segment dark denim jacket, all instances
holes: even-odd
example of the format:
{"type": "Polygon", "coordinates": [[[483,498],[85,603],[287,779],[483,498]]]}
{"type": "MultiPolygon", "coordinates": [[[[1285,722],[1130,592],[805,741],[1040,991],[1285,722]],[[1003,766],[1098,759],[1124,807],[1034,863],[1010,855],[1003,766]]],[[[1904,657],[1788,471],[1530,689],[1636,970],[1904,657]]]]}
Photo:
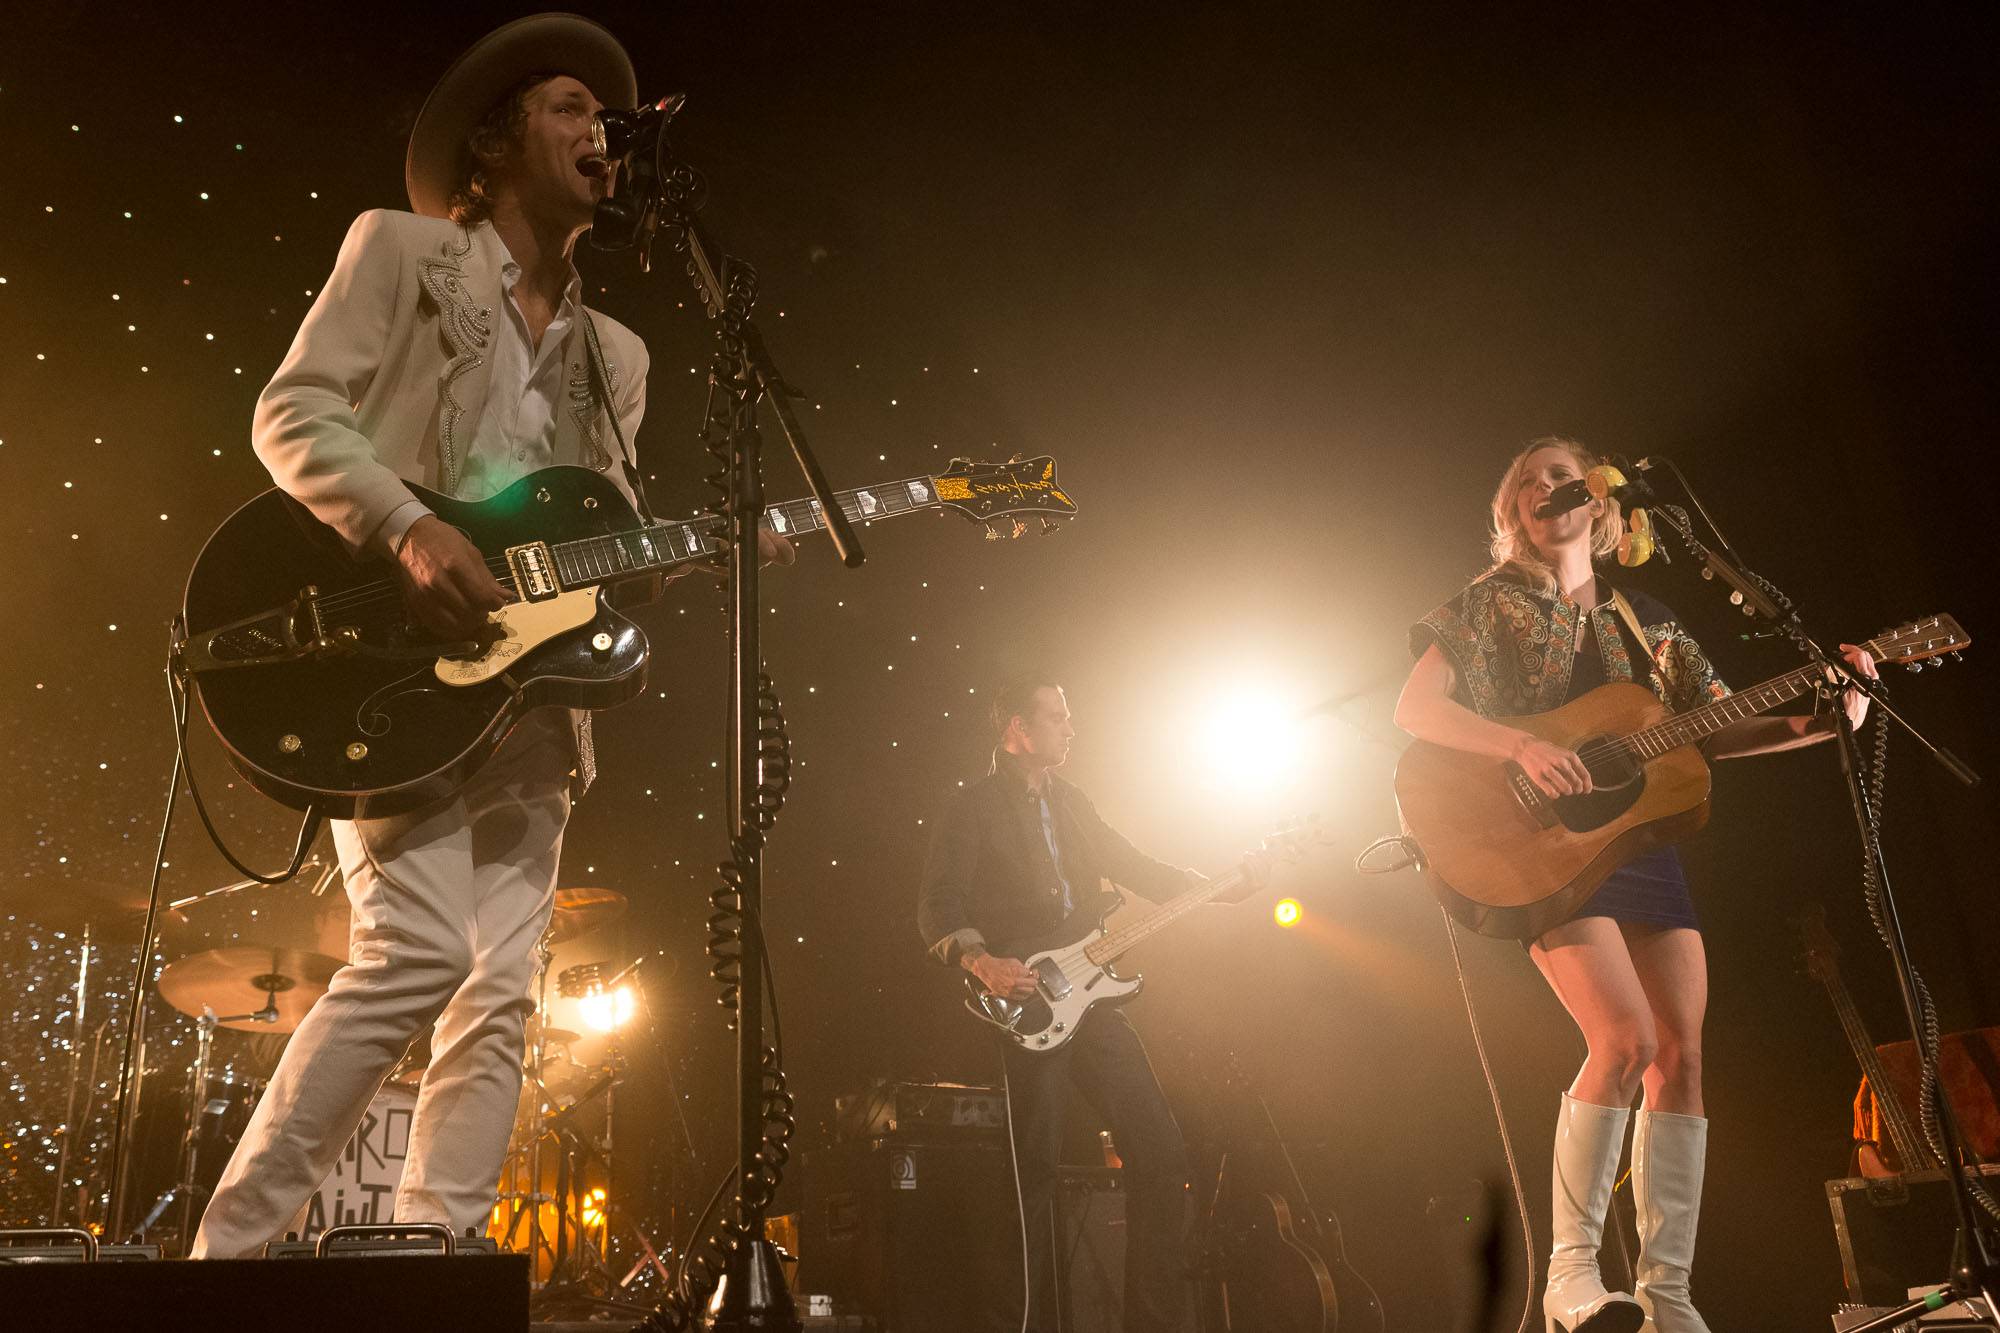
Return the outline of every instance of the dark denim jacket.
{"type": "Polygon", "coordinates": [[[918,926],[925,944],[940,963],[956,964],[965,950],[977,943],[1002,956],[1019,956],[1077,938],[1117,901],[1101,884],[1107,879],[1157,901],[1188,888],[1185,872],[1144,855],[1103,821],[1081,789],[1049,773],[1048,794],[1057,844],[1076,909],[1066,924],[1062,903],[1062,886],[1042,831],[1039,804],[1012,757],[1001,750],[989,775],[954,793],[934,826],[918,903],[918,926]]]}

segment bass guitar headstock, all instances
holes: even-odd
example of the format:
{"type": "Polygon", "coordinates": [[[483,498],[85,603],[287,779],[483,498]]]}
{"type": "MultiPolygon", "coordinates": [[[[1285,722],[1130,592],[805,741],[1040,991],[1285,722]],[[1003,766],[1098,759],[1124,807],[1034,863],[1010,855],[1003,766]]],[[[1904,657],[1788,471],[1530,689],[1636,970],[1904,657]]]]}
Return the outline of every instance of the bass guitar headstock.
{"type": "Polygon", "coordinates": [[[988,540],[1022,536],[1028,529],[1027,515],[1040,515],[1041,531],[1052,534],[1059,526],[1052,516],[1073,517],[1078,507],[1057,481],[1055,460],[1047,455],[1031,459],[1016,459],[1003,463],[981,463],[955,457],[946,470],[930,479],[939,504],[987,527],[988,540]]]}
{"type": "Polygon", "coordinates": [[[1840,949],[1827,927],[1824,907],[1815,903],[1795,923],[1800,931],[1803,948],[1803,956],[1808,974],[1823,983],[1838,979],[1838,960],[1840,949]]]}

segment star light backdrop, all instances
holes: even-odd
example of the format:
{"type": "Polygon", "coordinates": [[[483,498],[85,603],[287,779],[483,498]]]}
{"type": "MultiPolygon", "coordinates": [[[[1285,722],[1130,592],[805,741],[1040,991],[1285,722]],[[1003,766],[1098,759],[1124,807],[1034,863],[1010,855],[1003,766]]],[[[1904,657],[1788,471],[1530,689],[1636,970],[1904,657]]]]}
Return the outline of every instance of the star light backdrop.
{"type": "MultiPolygon", "coordinates": [[[[808,536],[797,568],[768,577],[766,648],[794,735],[797,782],[769,849],[769,930],[805,1147],[828,1140],[833,1097],[878,1076],[995,1078],[994,1060],[922,957],[912,912],[928,819],[985,761],[984,692],[1030,665],[1065,681],[1081,734],[1070,769],[1114,823],[1159,857],[1218,871],[1285,813],[1320,810],[1337,851],[1283,879],[1305,919],[1281,932],[1265,903],[1149,946],[1136,1020],[1196,1148],[1228,1114],[1201,1071],[1238,1050],[1399,1325],[1420,1328],[1434,1273],[1462,1273],[1461,1237],[1438,1225],[1473,1179],[1505,1179],[1435,910],[1414,878],[1359,879],[1350,855],[1395,824],[1388,788],[1405,626],[1478,571],[1489,488],[1518,441],[1550,430],[1681,461],[1743,549],[1829,633],[1858,638],[1908,616],[1949,609],[1986,634],[1973,487],[1943,484],[1993,437],[1993,86],[1980,66],[1993,34],[1976,11],[1632,16],[985,5],[856,11],[707,4],[602,8],[635,57],[642,94],[688,92],[675,143],[710,175],[714,233],[763,274],[762,324],[837,486],[930,472],[952,457],[1053,453],[1083,514],[1058,536],[992,544],[951,516],[873,525],[859,574],[808,536]]],[[[0,488],[9,631],[1,659],[0,892],[4,906],[6,1222],[47,1216],[70,1072],[76,928],[143,895],[173,753],[161,667],[182,579],[207,533],[268,481],[248,447],[249,414],[359,210],[400,205],[403,136],[435,74],[509,7],[436,13],[104,6],[9,19],[0,57],[0,488]]],[[[1817,1327],[1839,1283],[1819,1182],[1842,1171],[1853,1066],[1822,996],[1794,970],[1788,918],[1825,900],[1865,1014],[1882,1040],[1898,1033],[1893,987],[1860,913],[1848,814],[1827,749],[1722,768],[1713,827],[1687,851],[1713,959],[1707,1071],[1716,1132],[1700,1281],[1745,1327],[1817,1327]]],[[[643,618],[655,652],[646,698],[599,718],[601,780],[572,821],[562,879],[629,895],[617,927],[566,947],[556,966],[658,952],[623,1110],[651,1225],[699,1200],[730,1157],[730,1050],[699,953],[711,866],[721,854],[724,622],[717,586],[689,578],[643,618]]],[[[1954,788],[1899,742],[1890,792],[1891,865],[1948,1029],[1997,1021],[1988,796],[1954,788]]],[[[583,254],[590,299],[646,337],[654,362],[640,450],[663,512],[705,503],[695,436],[711,336],[668,255],[644,278],[628,256],[583,254]]],[[[1472,942],[1467,955],[1543,1235],[1546,1123],[1581,1047],[1518,949],[1472,942]]],[[[1789,666],[1680,563],[1635,575],[1678,607],[1739,685],[1789,666]]],[[[1897,685],[1911,716],[1989,775],[2000,759],[1975,665],[1897,685]]],[[[229,840],[263,866],[281,863],[295,819],[237,783],[197,721],[191,757],[229,840]]],[[[183,802],[165,858],[169,898],[232,880],[183,802]]],[[[68,1164],[87,1183],[108,1126],[114,1020],[68,1164]]],[[[86,1027],[112,1016],[133,952],[114,933],[86,1027]]],[[[184,1068],[187,1023],[161,1019],[161,1067],[184,1068]]],[[[773,498],[803,490],[777,447],[766,458],[773,498]]]]}

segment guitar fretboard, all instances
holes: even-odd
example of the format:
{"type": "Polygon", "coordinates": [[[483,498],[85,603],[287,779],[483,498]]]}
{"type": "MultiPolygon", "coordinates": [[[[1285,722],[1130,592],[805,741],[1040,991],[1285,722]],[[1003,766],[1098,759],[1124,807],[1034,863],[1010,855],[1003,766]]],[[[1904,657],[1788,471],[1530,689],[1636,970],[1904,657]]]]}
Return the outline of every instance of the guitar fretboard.
{"type": "MultiPolygon", "coordinates": [[[[714,556],[723,548],[728,532],[721,516],[709,515],[684,521],[658,523],[642,528],[550,545],[557,576],[566,588],[582,587],[662,570],[690,561],[714,556]]],[[[849,522],[862,523],[919,511],[939,503],[936,488],[930,476],[921,476],[838,493],[835,498],[849,522]]],[[[762,522],[763,528],[784,535],[821,529],[827,525],[826,515],[817,500],[804,499],[767,506],[762,522]]]]}
{"type": "Polygon", "coordinates": [[[1086,947],[1084,953],[1091,962],[1100,967],[1107,966],[1125,952],[1193,910],[1242,887],[1246,881],[1246,871],[1240,866],[1228,874],[1192,889],[1161,905],[1151,912],[1086,947]]]}
{"type": "Polygon", "coordinates": [[[1835,974],[1823,977],[1846,1036],[1861,1068],[1875,1095],[1882,1122],[1896,1151],[1903,1171],[1927,1168],[1935,1164],[1935,1159],[1917,1129],[1911,1124],[1862,1020],[1841,980],[1835,974]]]}
{"type": "Polygon", "coordinates": [[[1626,736],[1625,744],[1642,759],[1651,759],[1680,746],[1702,740],[1731,723],[1755,716],[1800,696],[1812,687],[1818,668],[1799,668],[1788,674],[1735,693],[1626,736]]]}

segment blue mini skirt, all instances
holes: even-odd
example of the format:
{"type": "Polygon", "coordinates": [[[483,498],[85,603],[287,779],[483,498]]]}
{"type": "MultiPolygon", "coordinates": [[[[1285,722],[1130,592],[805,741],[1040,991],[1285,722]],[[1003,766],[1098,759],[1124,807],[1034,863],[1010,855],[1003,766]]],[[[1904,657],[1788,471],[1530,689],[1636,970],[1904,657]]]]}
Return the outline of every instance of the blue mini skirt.
{"type": "Polygon", "coordinates": [[[1666,927],[1699,928],[1687,882],[1676,850],[1670,846],[1652,850],[1615,870],[1577,912],[1575,916],[1603,916],[1619,921],[1666,927]]]}

